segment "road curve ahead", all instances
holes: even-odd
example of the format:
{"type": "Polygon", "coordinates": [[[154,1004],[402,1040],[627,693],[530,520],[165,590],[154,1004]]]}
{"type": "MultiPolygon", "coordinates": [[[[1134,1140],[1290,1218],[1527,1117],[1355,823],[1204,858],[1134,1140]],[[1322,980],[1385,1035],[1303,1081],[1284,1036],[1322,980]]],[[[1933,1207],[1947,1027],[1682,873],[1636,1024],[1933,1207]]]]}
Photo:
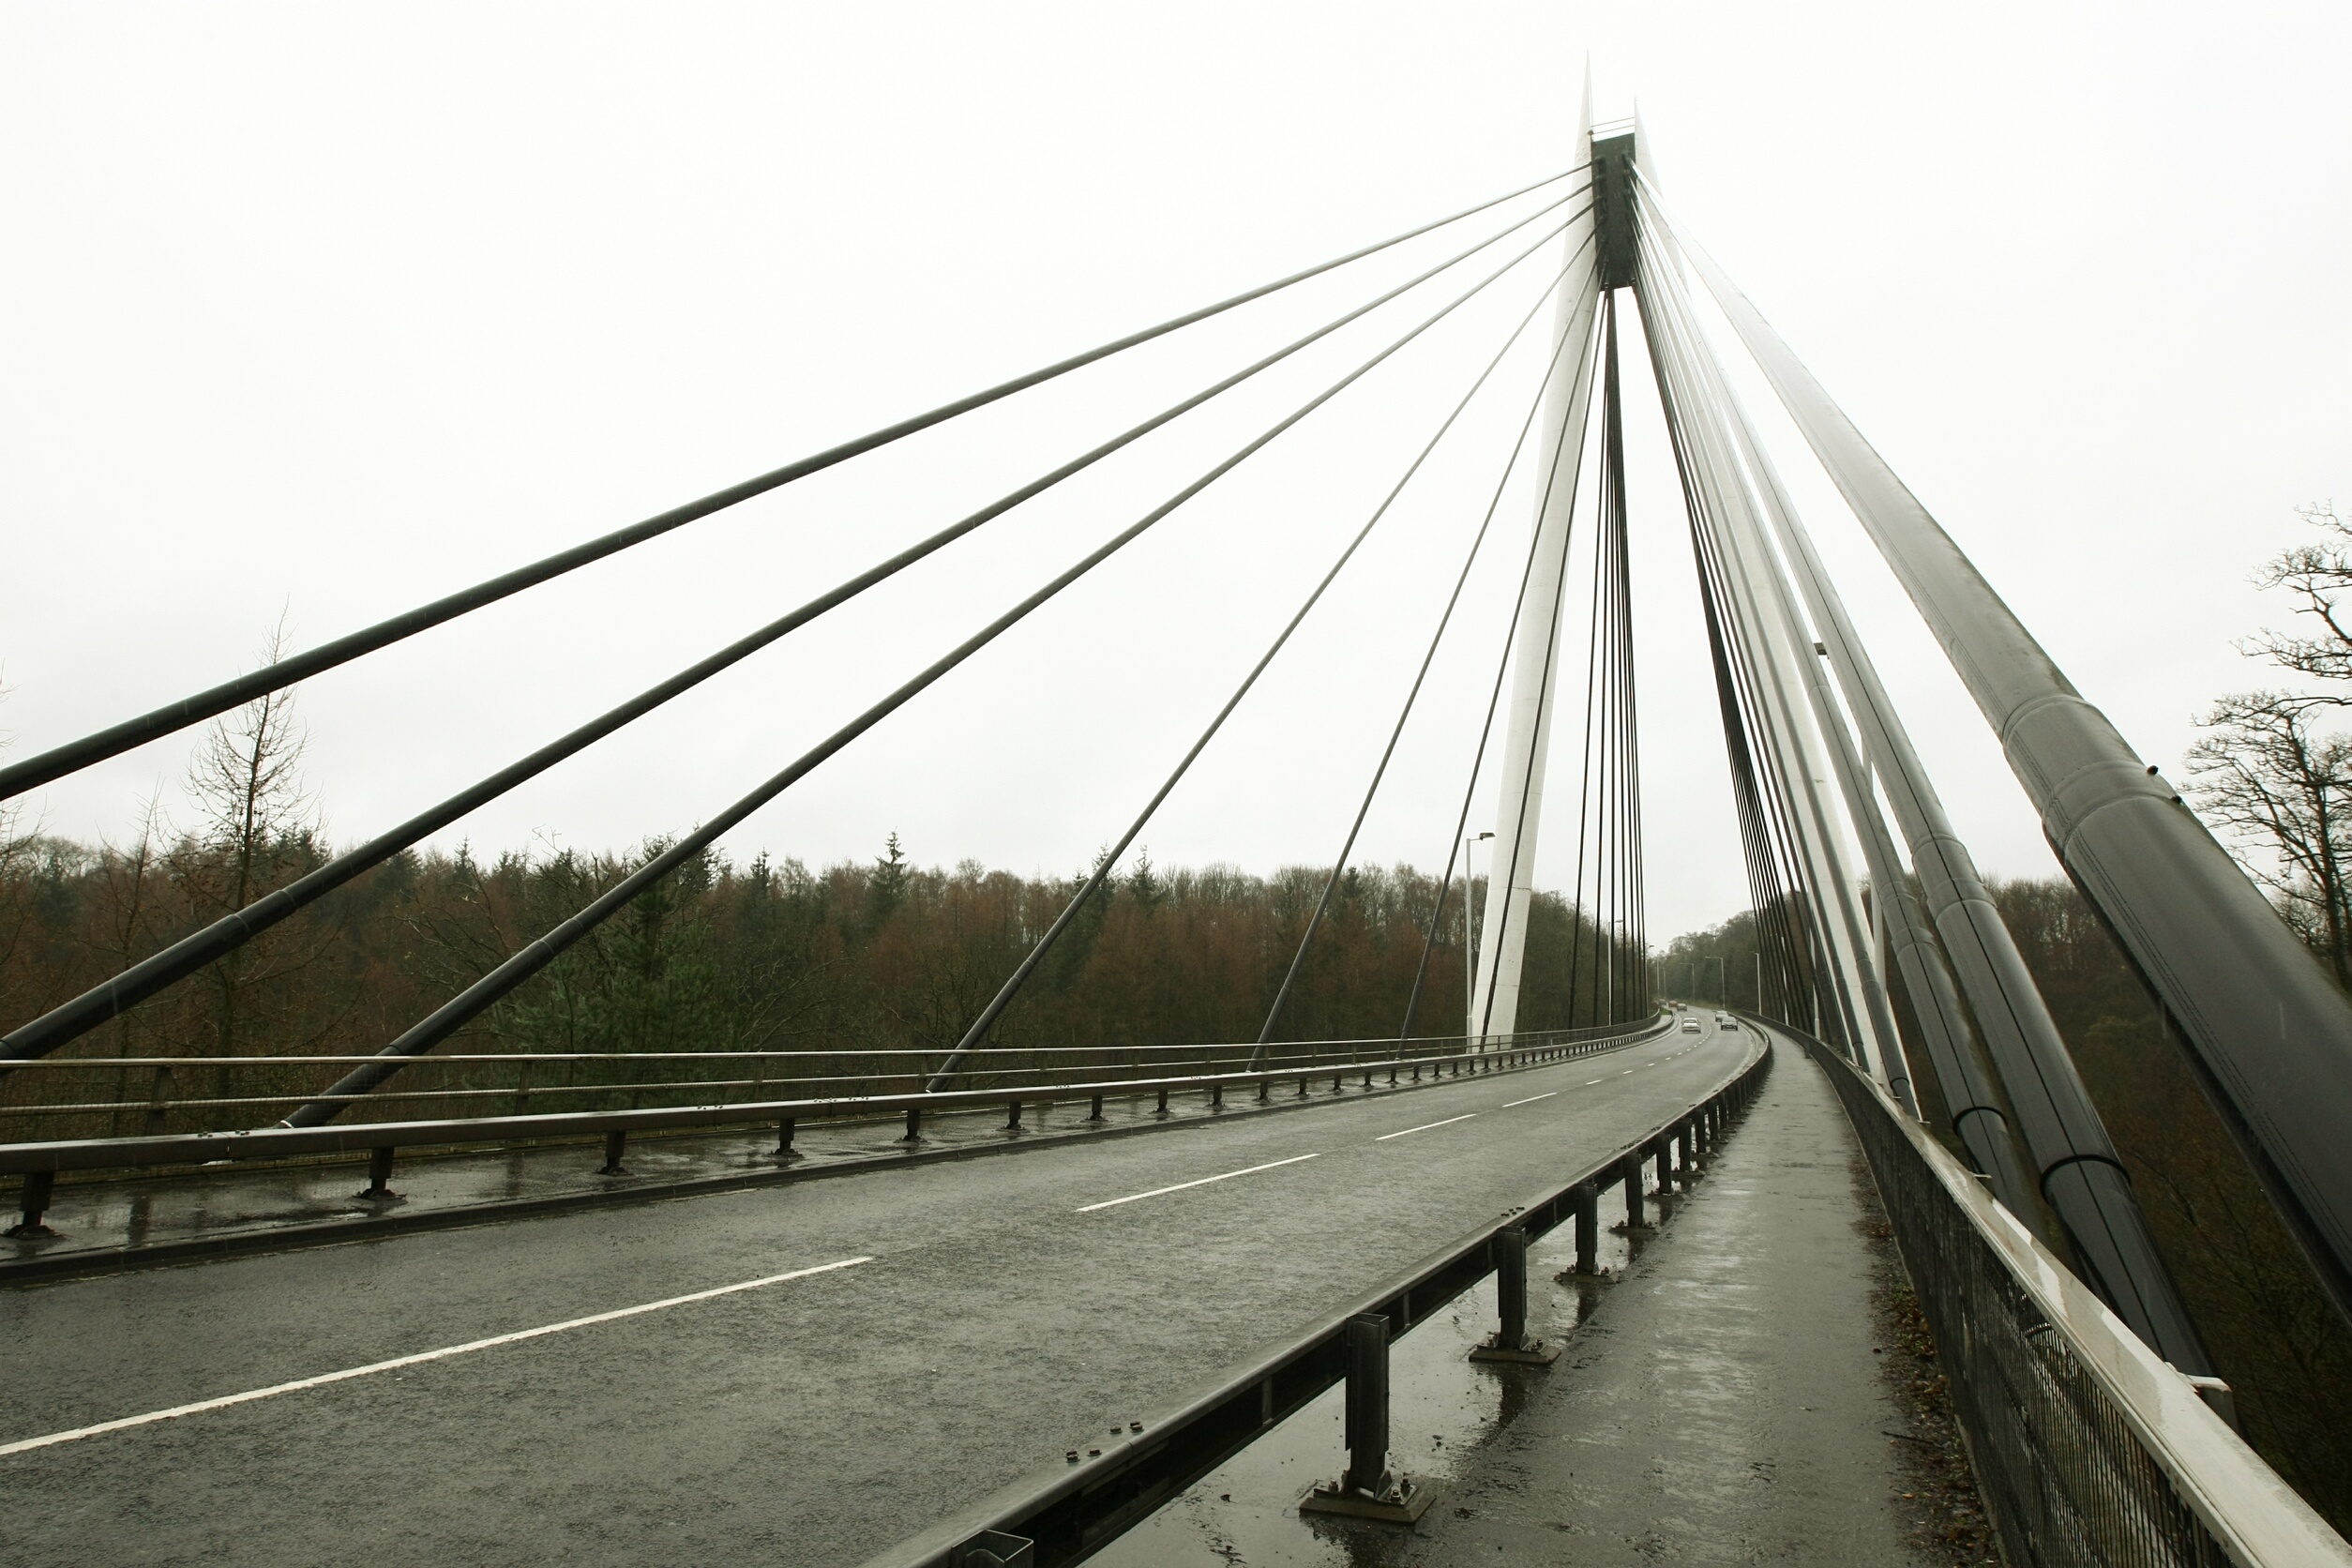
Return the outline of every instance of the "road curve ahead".
{"type": "Polygon", "coordinates": [[[1694,1101],[1738,1068],[1751,1039],[1707,1030],[1531,1071],[1452,1081],[1410,1094],[1336,1098],[1311,1110],[976,1159],[0,1292],[0,1560],[14,1564],[407,1561],[588,1565],[748,1560],[785,1565],[856,1562],[955,1509],[1168,1405],[1184,1390],[1694,1101]]]}

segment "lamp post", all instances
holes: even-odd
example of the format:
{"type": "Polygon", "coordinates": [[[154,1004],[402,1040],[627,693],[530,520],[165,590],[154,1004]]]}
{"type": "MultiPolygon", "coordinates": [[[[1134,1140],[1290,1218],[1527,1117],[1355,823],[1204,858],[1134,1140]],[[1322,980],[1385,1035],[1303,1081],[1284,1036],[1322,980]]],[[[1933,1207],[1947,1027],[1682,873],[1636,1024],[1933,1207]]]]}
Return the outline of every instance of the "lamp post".
{"type": "Polygon", "coordinates": [[[1604,971],[1606,991],[1606,1010],[1608,1021],[1613,1024],[1618,1021],[1618,1000],[1615,993],[1615,983],[1622,944],[1623,922],[1613,918],[1610,924],[1608,957],[1604,971]]]}
{"type": "Polygon", "coordinates": [[[1464,841],[1465,890],[1463,907],[1466,938],[1465,950],[1466,1007],[1465,1012],[1465,1049],[1477,1033],[1475,990],[1476,940],[1474,919],[1474,878],[1472,865],[1475,843],[1493,838],[1493,832],[1482,832],[1467,837],[1464,841]]]}

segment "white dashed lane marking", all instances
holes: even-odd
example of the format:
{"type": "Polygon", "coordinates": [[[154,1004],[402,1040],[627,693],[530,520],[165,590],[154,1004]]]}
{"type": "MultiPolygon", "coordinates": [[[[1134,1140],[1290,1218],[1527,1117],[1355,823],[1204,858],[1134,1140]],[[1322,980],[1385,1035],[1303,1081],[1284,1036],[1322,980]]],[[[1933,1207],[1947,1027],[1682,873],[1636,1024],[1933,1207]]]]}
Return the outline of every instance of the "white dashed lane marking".
{"type": "Polygon", "coordinates": [[[1094,1212],[1160,1196],[1217,1183],[1319,1157],[1318,1153],[1308,1153],[1225,1173],[1214,1175],[1083,1206],[1074,1212],[1081,1214],[1094,1212]]]}
{"type": "Polygon", "coordinates": [[[1380,1136],[1373,1141],[1385,1141],[1475,1118],[1476,1112],[1463,1115],[1380,1136]]]}
{"type": "Polygon", "coordinates": [[[238,1393],[1,1444],[0,1457],[269,1398],[571,1331],[847,1269],[874,1260],[868,1257],[858,1257],[483,1338],[238,1393]]]}

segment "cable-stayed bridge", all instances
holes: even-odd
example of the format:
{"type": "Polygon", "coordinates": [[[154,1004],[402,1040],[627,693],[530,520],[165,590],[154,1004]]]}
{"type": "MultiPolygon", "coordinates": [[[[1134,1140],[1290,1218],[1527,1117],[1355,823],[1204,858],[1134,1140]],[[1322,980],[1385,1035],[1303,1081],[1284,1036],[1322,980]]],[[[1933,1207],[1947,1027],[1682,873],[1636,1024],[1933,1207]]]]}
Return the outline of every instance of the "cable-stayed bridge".
{"type": "Polygon", "coordinates": [[[1738,288],[1677,221],[1635,125],[1581,130],[1560,174],[1045,367],[1,767],[5,799],[273,699],[322,673],[942,425],[1377,256],[1426,256],[1409,275],[0,1036],[0,1170],[19,1181],[6,1300],[13,1490],[24,1559],[321,1560],[413,1530],[439,1555],[701,1559],[739,1529],[790,1560],[1062,1563],[1124,1548],[1174,1500],[1342,1399],[1330,1471],[1294,1504],[1357,1556],[1405,1551],[1439,1492],[1391,1426],[1390,1364],[1469,1293],[1495,1325],[1471,1354],[1507,1381],[1570,1378],[1540,1292],[1553,1248],[1579,1302],[1797,1110],[1772,1088],[1798,1075],[1832,1092],[1863,1154],[1951,1384],[1991,1540],[2013,1562],[2352,1561],[2237,1431],[2218,1359],[2182,1297],[2066,1043],[1961,841],[1721,354],[1749,358],[1882,556],[1997,734],[2054,849],[2140,975],[2306,1264],[2339,1313],[2352,1314],[2352,1010],[2241,871],[2058,667],[1738,288]],[[1500,338],[1220,704],[1169,716],[1168,771],[1143,799],[1108,803],[1108,848],[938,1048],[586,1055],[481,1048],[483,1021],[723,838],[1305,422],[1346,419],[1359,384],[1411,371],[1414,346],[1475,322],[1500,338]],[[1345,346],[1345,369],[1023,594],[909,657],[900,683],[524,941],[369,1056],[133,1057],[105,1048],[105,1027],[809,624],[1311,350],[1345,346]],[[1253,1037],[1144,1045],[1042,1045],[1017,1027],[1061,945],[1436,456],[1499,402],[1509,436],[1445,573],[1361,793],[1333,806],[1333,855],[1253,1037]],[[1756,1008],[1743,1021],[1661,996],[1648,930],[1625,429],[1628,382],[1646,371],[1668,433],[1756,936],[1756,1008]],[[1478,648],[1482,710],[1395,1031],[1306,1040],[1286,1019],[1330,929],[1368,818],[1448,648],[1478,648]],[[1539,850],[1573,869],[1565,954],[1530,947],[1539,850]],[[1482,571],[1510,585],[1499,626],[1461,611],[1482,571]],[[421,1493],[401,1480],[421,1457],[442,1468],[421,1493]]]}

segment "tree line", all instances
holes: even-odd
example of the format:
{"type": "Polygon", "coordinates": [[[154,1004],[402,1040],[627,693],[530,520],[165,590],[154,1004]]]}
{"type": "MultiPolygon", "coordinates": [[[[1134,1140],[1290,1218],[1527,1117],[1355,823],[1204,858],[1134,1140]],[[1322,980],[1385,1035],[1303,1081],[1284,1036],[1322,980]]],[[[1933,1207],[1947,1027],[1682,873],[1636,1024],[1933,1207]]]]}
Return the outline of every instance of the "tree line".
{"type": "MultiPolygon", "coordinates": [[[[872,860],[813,867],[793,857],[700,855],[653,886],[435,1053],[792,1052],[769,1076],[831,1076],[867,1093],[935,1068],[1089,875],[1023,876],[965,861],[950,868],[918,867],[893,834],[872,860]]],[[[188,1059],[170,1078],[173,1095],[228,1096],[251,1104],[168,1119],[170,1130],[259,1124],[284,1113],[283,1095],[315,1093],[337,1076],[331,1065],[207,1069],[204,1059],[367,1054],[667,848],[657,839],[626,853],[458,850],[400,855],[57,1053],[68,1060],[188,1059]]],[[[220,723],[199,746],[176,825],[158,802],[126,840],[88,844],[23,832],[0,836],[0,1004],[12,1025],[39,1014],[330,858],[297,766],[301,740],[281,695],[220,723]]],[[[1330,872],[1300,866],[1259,876],[1228,866],[1162,869],[1144,853],[1085,904],[986,1040],[996,1070],[1034,1070],[1046,1050],[1112,1052],[1127,1047],[1254,1043],[1330,872]]],[[[1463,887],[1456,878],[1429,942],[1436,879],[1402,865],[1351,867],[1342,877],[1274,1033],[1277,1041],[1399,1038],[1419,975],[1410,1035],[1430,1040],[1464,1032],[1463,887]]],[[[1530,910],[1520,1028],[1532,1031],[1600,1022],[1611,999],[1595,991],[1597,931],[1557,895],[1537,894],[1530,910]]],[[[99,1071],[71,1076],[31,1071],[0,1078],[0,1132],[7,1137],[116,1136],[148,1129],[134,1103],[149,1093],[145,1078],[99,1071]],[[63,1102],[113,1108],[34,1118],[27,1107],[63,1102]]],[[[428,1068],[405,1074],[402,1088],[527,1088],[516,1073],[428,1068]]],[[[590,1069],[582,1081],[627,1086],[688,1075],[637,1062],[590,1069]]],[[[463,1106],[386,1102],[385,1114],[461,1113],[463,1106]]]]}

